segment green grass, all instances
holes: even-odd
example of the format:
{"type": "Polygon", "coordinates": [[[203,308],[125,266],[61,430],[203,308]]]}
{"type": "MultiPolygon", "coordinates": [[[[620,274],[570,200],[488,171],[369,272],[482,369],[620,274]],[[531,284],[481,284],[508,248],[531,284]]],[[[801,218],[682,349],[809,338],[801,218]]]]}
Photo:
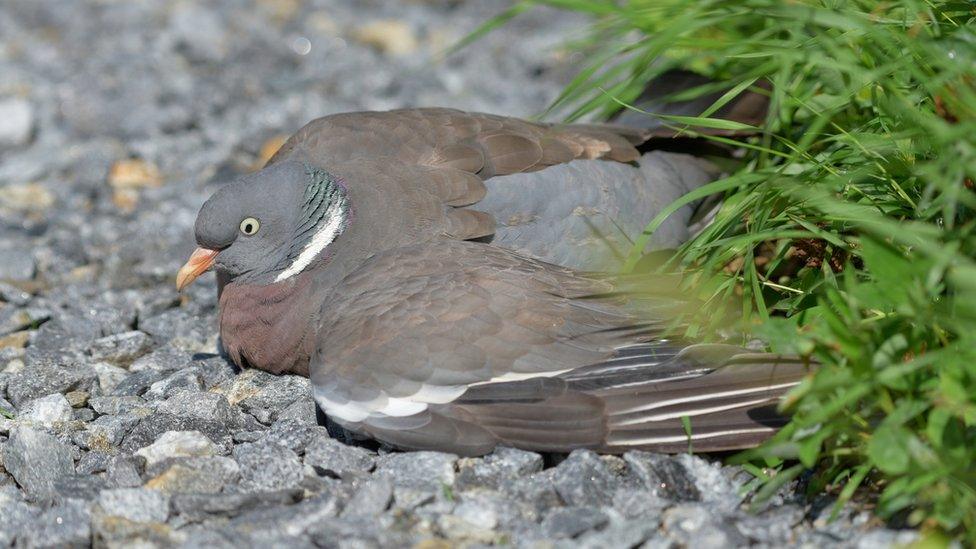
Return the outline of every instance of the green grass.
{"type": "MultiPolygon", "coordinates": [[[[671,0],[543,0],[521,3],[481,29],[486,30],[540,3],[593,15],[592,38],[574,46],[588,51],[590,62],[553,106],[559,112],[609,114],[632,101],[652,78],[671,68],[693,69],[722,83],[722,90],[761,89],[754,84],[769,82],[771,108],[762,132],[744,141],[744,156],[727,177],[706,189],[725,193],[725,202],[715,222],[674,257],[669,266],[685,272],[687,289],[714,303],[741,302],[744,331],[763,337],[774,351],[811,355],[823,366],[787,400],[794,421],[767,445],[738,457],[754,467],[778,467],[778,473],[761,479],[767,493],[807,469],[815,470],[810,490],[834,492],[842,502],[857,494],[876,499],[878,513],[897,521],[976,544],[976,192],[976,40],[974,3],[957,1],[671,0]]],[[[695,127],[713,127],[713,107],[698,117],[668,121],[695,136],[695,127]]],[[[718,326],[706,319],[692,319],[697,336],[709,336],[718,326]]],[[[683,93],[687,97],[716,90],[702,88],[683,93]]],[[[649,220],[648,233],[659,221],[649,220]]]]}

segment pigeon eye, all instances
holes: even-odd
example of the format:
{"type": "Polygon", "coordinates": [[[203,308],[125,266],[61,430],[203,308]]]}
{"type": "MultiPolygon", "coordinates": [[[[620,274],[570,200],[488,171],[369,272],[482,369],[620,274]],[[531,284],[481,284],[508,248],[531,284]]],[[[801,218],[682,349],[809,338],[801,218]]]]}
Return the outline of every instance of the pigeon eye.
{"type": "Polygon", "coordinates": [[[252,217],[248,217],[243,220],[240,225],[240,231],[244,234],[249,236],[257,233],[260,227],[260,224],[258,220],[252,217]]]}

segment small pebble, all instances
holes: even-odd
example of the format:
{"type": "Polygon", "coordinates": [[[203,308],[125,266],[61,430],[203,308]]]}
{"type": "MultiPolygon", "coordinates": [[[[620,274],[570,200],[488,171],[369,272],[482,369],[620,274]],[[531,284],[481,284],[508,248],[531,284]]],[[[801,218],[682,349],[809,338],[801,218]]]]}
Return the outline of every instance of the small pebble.
{"type": "Polygon", "coordinates": [[[33,106],[26,100],[17,98],[0,99],[0,148],[24,145],[29,141],[33,129],[34,119],[33,106]]]}

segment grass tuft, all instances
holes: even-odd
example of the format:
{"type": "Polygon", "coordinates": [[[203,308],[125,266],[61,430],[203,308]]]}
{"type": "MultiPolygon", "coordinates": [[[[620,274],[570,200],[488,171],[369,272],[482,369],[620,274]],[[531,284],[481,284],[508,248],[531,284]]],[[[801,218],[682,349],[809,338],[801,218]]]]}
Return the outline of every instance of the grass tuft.
{"type": "MultiPolygon", "coordinates": [[[[976,133],[976,7],[969,1],[763,0],[541,0],[518,3],[518,11],[541,4],[588,13],[594,17],[589,62],[552,106],[572,119],[587,114],[608,115],[633,102],[649,81],[672,68],[690,69],[717,80],[728,93],[697,117],[670,117],[666,122],[696,136],[695,128],[733,127],[712,117],[722,104],[744,89],[770,94],[771,108],[762,132],[744,141],[744,156],[728,176],[701,191],[725,193],[725,202],[714,223],[680,250],[671,265],[687,272],[687,288],[717,302],[741,296],[746,331],[764,337],[774,351],[814,356],[824,366],[791,394],[787,403],[794,421],[765,446],[739,457],[762,466],[782,466],[778,474],[766,477],[760,493],[770,493],[805,469],[815,469],[810,490],[835,492],[841,504],[859,491],[876,495],[877,509],[885,517],[976,544],[976,133]]],[[[636,265],[644,239],[673,208],[652,221],[636,243],[629,265],[636,265]]],[[[722,327],[703,317],[692,327],[705,335],[722,327]]],[[[677,100],[716,91],[702,88],[673,97],[677,100]]]]}

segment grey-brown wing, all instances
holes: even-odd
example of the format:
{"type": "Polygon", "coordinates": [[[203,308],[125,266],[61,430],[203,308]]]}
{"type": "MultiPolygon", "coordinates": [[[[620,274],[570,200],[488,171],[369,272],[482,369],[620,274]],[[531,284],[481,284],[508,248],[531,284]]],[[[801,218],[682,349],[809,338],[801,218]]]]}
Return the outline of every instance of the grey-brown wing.
{"type": "MultiPolygon", "coordinates": [[[[359,214],[409,221],[408,225],[423,225],[425,230],[412,231],[406,225],[401,233],[416,242],[441,236],[470,240],[495,235],[495,243],[564,265],[587,270],[616,268],[633,238],[664,205],[716,176],[706,163],[689,156],[657,153],[641,156],[635,147],[648,136],[643,130],[603,125],[552,125],[493,115],[432,108],[338,114],[317,119],[298,131],[270,162],[297,158],[340,173],[349,184],[372,196],[355,202],[370,206],[359,214]],[[500,224],[504,234],[495,233],[500,224]]],[[[659,230],[653,247],[676,246],[688,238],[687,220],[694,206],[688,206],[659,230]]]]}
{"type": "MultiPolygon", "coordinates": [[[[625,329],[633,324],[633,318],[613,306],[580,298],[609,291],[609,286],[558,267],[528,259],[502,249],[478,243],[444,240],[387,251],[369,260],[335,289],[323,308],[317,350],[312,359],[310,373],[317,402],[335,419],[374,435],[394,421],[437,421],[453,431],[480,432],[476,423],[460,429],[457,418],[432,410],[436,406],[450,403],[474,386],[548,377],[608,358],[628,335],[625,329]]],[[[400,439],[405,436],[430,436],[431,428],[409,429],[397,423],[397,445],[418,447],[400,439]]]]}
{"type": "MultiPolygon", "coordinates": [[[[359,224],[373,227],[396,220],[404,224],[400,232],[415,242],[441,236],[463,239],[481,238],[494,233],[496,218],[490,213],[475,209],[458,209],[479,202],[487,194],[483,181],[493,176],[534,171],[576,159],[605,159],[631,163],[640,156],[633,145],[644,140],[643,131],[629,128],[593,125],[561,126],[530,122],[514,118],[444,109],[430,108],[336,114],[314,120],[293,135],[268,164],[294,159],[320,166],[343,177],[359,197],[353,196],[353,204],[366,204],[369,211],[359,208],[359,214],[379,218],[376,223],[359,224]]],[[[404,243],[404,238],[397,238],[396,245],[404,243]]]]}
{"type": "Polygon", "coordinates": [[[695,447],[704,450],[749,446],[773,433],[783,419],[771,411],[780,397],[806,374],[802,365],[763,354],[745,366],[733,364],[743,350],[725,346],[710,346],[707,352],[667,340],[653,319],[634,317],[605,295],[610,285],[499,248],[473,242],[444,240],[383,252],[346,278],[324,305],[310,374],[317,403],[344,426],[401,448],[451,451],[463,454],[485,454],[498,443],[539,450],[566,451],[579,447],[618,452],[634,449],[680,450],[687,448],[681,417],[692,417],[695,447]]]}
{"type": "Polygon", "coordinates": [[[631,325],[635,319],[612,303],[586,301],[582,296],[603,294],[612,288],[608,283],[584,277],[569,270],[530,259],[491,245],[440,239],[429,243],[402,247],[375,255],[338,285],[323,306],[318,352],[312,376],[333,376],[361,386],[377,387],[390,397],[409,397],[425,386],[442,388],[567,370],[608,357],[620,340],[611,330],[631,325]]]}
{"type": "Polygon", "coordinates": [[[384,159],[404,164],[456,169],[477,175],[483,179],[496,175],[533,171],[579,158],[593,159],[600,158],[625,162],[635,161],[640,156],[634,145],[643,142],[647,135],[643,130],[605,125],[556,125],[531,122],[515,118],[440,108],[419,108],[377,112],[360,112],[331,115],[314,120],[293,135],[269,162],[299,156],[322,165],[361,159],[384,159]]]}

